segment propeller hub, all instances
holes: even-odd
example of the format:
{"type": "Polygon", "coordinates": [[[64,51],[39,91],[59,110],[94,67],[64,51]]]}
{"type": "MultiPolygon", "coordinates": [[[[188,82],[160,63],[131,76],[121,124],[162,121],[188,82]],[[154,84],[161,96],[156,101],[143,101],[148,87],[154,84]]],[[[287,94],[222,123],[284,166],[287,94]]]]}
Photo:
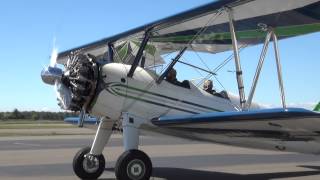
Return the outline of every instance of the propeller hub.
{"type": "Polygon", "coordinates": [[[47,84],[54,85],[56,80],[61,80],[63,73],[62,69],[56,67],[52,67],[50,66],[46,68],[41,71],[41,77],[43,82],[47,84]]]}

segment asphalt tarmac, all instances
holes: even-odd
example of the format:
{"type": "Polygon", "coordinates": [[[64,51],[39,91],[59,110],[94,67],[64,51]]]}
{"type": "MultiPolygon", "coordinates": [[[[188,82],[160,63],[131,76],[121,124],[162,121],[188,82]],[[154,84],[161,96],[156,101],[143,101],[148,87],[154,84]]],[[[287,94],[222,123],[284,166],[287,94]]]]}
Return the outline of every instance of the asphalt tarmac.
{"type": "MultiPolygon", "coordinates": [[[[239,179],[252,180],[285,179],[307,179],[320,180],[320,156],[290,153],[268,151],[240,148],[190,141],[168,137],[141,137],[141,149],[147,153],[151,158],[154,166],[152,179],[185,180],[239,179]]],[[[92,143],[93,135],[69,135],[67,136],[41,136],[19,137],[4,137],[0,138],[0,179],[16,180],[20,179],[29,180],[60,180],[78,179],[73,172],[71,163],[74,155],[79,149],[92,143]]],[[[112,136],[110,141],[104,150],[104,154],[107,161],[105,171],[100,179],[109,180],[115,179],[114,172],[114,166],[118,156],[123,152],[122,139],[120,133],[112,136]]]]}

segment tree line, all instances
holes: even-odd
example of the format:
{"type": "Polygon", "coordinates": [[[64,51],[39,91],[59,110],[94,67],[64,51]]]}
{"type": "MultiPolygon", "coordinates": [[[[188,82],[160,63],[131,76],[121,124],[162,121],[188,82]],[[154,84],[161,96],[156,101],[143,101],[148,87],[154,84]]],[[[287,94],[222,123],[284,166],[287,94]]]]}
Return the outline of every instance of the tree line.
{"type": "Polygon", "coordinates": [[[17,109],[15,109],[11,112],[0,112],[0,120],[42,120],[62,120],[67,117],[78,116],[80,115],[78,113],[70,112],[58,112],[40,111],[20,111],[17,109]]]}

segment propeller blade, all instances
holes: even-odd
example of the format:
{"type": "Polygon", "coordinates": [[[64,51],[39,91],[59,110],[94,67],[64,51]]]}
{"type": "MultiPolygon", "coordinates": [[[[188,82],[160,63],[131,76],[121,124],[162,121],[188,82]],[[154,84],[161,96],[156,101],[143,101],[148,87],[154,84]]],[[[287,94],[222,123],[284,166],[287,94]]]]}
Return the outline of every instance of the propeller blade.
{"type": "Polygon", "coordinates": [[[71,101],[72,99],[70,90],[62,83],[60,82],[62,81],[57,80],[55,81],[54,90],[55,88],[57,98],[59,102],[59,104],[61,108],[66,110],[70,107],[71,101]]]}
{"type": "Polygon", "coordinates": [[[58,48],[56,46],[56,38],[54,38],[53,41],[53,46],[50,58],[50,66],[52,67],[56,67],[58,54],[58,48]]]}

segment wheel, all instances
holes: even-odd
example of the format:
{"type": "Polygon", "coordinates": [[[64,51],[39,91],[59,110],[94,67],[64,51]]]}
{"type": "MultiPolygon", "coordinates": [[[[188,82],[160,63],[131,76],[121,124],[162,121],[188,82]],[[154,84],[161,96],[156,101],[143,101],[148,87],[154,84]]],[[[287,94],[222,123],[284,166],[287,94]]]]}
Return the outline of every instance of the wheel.
{"type": "Polygon", "coordinates": [[[75,173],[79,178],[84,179],[97,179],[103,172],[105,168],[105,159],[103,155],[102,154],[98,156],[85,156],[89,154],[91,148],[90,147],[86,147],[78,151],[74,157],[73,162],[73,169],[75,173]]]}
{"type": "Polygon", "coordinates": [[[116,164],[115,171],[116,176],[118,180],[149,180],[150,177],[152,173],[152,163],[150,159],[144,152],[137,150],[131,150],[124,152],[119,158],[116,164]]]}

